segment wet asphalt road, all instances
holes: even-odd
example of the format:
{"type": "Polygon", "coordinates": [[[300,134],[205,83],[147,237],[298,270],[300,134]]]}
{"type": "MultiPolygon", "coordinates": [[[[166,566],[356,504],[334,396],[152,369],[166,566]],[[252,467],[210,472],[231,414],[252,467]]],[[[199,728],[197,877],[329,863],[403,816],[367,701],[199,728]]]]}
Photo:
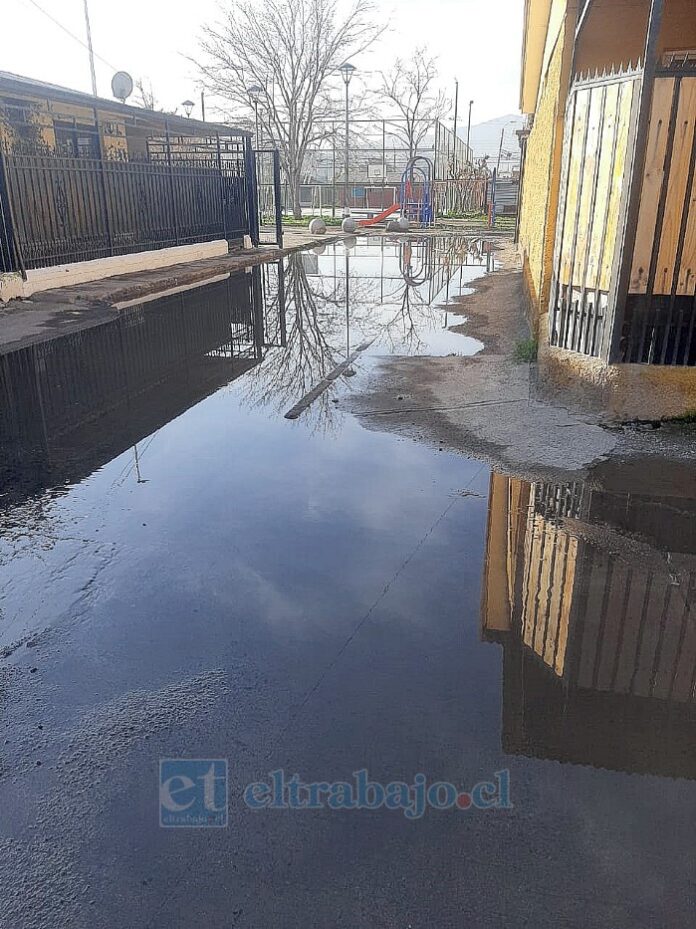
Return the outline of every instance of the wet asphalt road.
{"type": "MultiPolygon", "coordinates": [[[[273,361],[303,352],[323,335],[337,345],[342,306],[313,294],[320,322],[310,335],[297,308],[308,277],[290,278],[286,347],[272,349],[257,368],[235,362],[234,378],[199,377],[203,357],[157,383],[51,442],[50,456],[34,449],[6,483],[2,541],[4,658],[0,667],[3,733],[0,737],[2,922],[9,927],[212,929],[528,927],[688,927],[692,922],[694,879],[692,822],[696,806],[691,721],[670,716],[675,736],[662,747],[663,767],[648,757],[639,774],[641,730],[622,705],[593,703],[590,711],[546,720],[543,704],[573,702],[572,682],[548,692],[531,671],[516,690],[515,651],[491,636],[481,602],[490,572],[492,509],[486,465],[362,427],[340,411],[343,383],[311,415],[292,424],[278,415],[292,398],[277,386],[304,376],[301,369],[273,361]],[[513,810],[430,810],[413,822],[400,811],[250,810],[242,802],[245,786],[281,768],[308,781],[346,780],[365,767],[376,782],[411,781],[416,773],[466,789],[509,769],[513,810]],[[162,829],[159,824],[159,760],[172,757],[228,759],[229,824],[225,829],[162,829]],[[602,754],[613,724],[620,751],[602,754]],[[510,736],[525,716],[521,743],[510,736]],[[540,735],[537,718],[551,727],[540,735]]],[[[674,598],[692,596],[690,536],[670,566],[649,569],[676,575],[674,598]]],[[[601,513],[582,512],[589,525],[622,522],[606,501],[601,513]]],[[[646,572],[646,551],[628,548],[620,557],[646,572]]],[[[532,597],[553,600],[540,574],[532,597]]],[[[692,646],[689,624],[676,642],[684,653],[692,646]]],[[[276,337],[267,303],[266,341],[276,337]]],[[[356,272],[356,300],[369,300],[356,272]]]]}

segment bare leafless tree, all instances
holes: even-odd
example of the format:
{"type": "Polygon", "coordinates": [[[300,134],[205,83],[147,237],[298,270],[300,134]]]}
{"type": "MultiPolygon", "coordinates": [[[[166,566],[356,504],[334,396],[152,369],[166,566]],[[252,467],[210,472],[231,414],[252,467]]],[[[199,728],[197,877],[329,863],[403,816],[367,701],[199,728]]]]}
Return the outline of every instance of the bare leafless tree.
{"type": "Polygon", "coordinates": [[[445,94],[437,88],[438,72],[435,58],[429,56],[424,48],[418,48],[409,60],[397,59],[390,71],[381,74],[382,82],[381,93],[397,106],[401,119],[393,125],[391,132],[403,139],[411,159],[417,154],[421,143],[427,134],[433,130],[433,124],[446,115],[450,107],[449,101],[445,94]]]}
{"type": "Polygon", "coordinates": [[[159,103],[155,94],[151,81],[140,78],[135,83],[136,95],[134,99],[136,104],[150,110],[155,110],[159,109],[159,103]]]}
{"type": "Polygon", "coordinates": [[[328,130],[324,120],[340,112],[340,97],[330,94],[331,84],[336,88],[337,70],[343,62],[365,50],[382,32],[373,22],[373,0],[355,0],[347,14],[339,15],[337,0],[225,0],[221,22],[204,28],[201,44],[201,60],[197,62],[205,87],[218,99],[248,113],[250,108],[249,87],[256,84],[260,89],[258,107],[259,121],[264,133],[279,149],[282,166],[292,193],[294,214],[301,217],[299,192],[303,161],[309,146],[321,139],[328,130]]]}

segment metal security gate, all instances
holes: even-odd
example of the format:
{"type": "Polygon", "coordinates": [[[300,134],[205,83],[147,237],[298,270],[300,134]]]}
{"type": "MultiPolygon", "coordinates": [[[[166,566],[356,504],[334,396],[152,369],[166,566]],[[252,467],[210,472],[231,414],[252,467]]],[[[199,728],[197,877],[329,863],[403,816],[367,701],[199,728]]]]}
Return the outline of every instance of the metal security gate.
{"type": "Polygon", "coordinates": [[[282,201],[279,154],[278,149],[261,149],[255,151],[255,174],[256,194],[258,202],[258,243],[276,245],[281,249],[283,244],[282,215],[282,201]]]}

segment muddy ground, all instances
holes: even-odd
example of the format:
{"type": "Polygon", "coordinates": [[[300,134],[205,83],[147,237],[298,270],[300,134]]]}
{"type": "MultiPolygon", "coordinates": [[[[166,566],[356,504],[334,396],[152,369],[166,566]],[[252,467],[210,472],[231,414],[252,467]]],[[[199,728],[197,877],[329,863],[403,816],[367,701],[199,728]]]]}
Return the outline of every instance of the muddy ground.
{"type": "Polygon", "coordinates": [[[685,461],[696,457],[696,428],[682,425],[611,422],[603,411],[543,383],[537,363],[519,363],[513,358],[517,344],[532,334],[525,310],[523,279],[516,248],[511,241],[497,243],[498,270],[474,283],[474,293],[457,298],[449,308],[456,321],[453,330],[480,340],[485,348],[475,356],[417,357],[386,357],[369,379],[364,389],[350,400],[349,407],[366,428],[395,433],[488,461],[492,466],[521,477],[541,476],[562,478],[570,473],[583,473],[607,458],[658,456],[685,461]]]}

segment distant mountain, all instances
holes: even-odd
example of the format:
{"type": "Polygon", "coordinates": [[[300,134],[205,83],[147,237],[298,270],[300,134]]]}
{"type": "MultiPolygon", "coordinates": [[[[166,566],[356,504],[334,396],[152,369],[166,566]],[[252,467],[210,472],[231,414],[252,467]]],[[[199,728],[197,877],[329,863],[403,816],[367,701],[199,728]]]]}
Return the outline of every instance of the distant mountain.
{"type": "MultiPolygon", "coordinates": [[[[515,131],[524,127],[525,117],[521,115],[509,114],[471,126],[470,144],[475,158],[489,156],[489,165],[494,168],[497,164],[502,134],[504,129],[503,148],[503,157],[501,161],[501,173],[507,173],[514,167],[519,166],[520,154],[519,144],[515,131]],[[505,152],[513,153],[508,157],[505,152]]],[[[467,130],[466,125],[458,130],[458,135],[466,141],[467,130]]]]}

